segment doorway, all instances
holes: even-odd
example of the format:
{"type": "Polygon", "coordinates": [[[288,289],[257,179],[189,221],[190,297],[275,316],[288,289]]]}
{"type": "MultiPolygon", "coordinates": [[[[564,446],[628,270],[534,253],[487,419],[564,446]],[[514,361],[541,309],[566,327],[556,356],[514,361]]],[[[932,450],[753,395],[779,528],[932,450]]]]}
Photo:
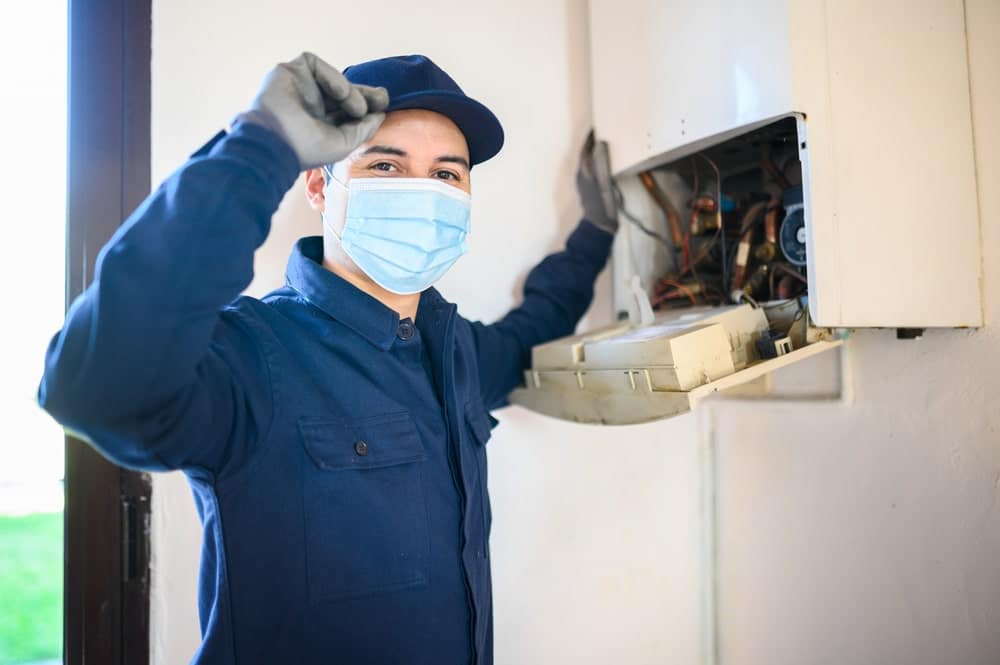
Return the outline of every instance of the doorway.
{"type": "Polygon", "coordinates": [[[0,283],[4,284],[0,394],[6,436],[0,439],[0,665],[63,662],[63,620],[64,432],[34,403],[47,341],[61,323],[65,309],[66,159],[67,109],[67,3],[63,0],[42,0],[18,5],[16,18],[0,21],[0,75],[4,88],[0,129],[6,158],[0,161],[0,182],[5,195],[4,243],[0,243],[0,283]]]}

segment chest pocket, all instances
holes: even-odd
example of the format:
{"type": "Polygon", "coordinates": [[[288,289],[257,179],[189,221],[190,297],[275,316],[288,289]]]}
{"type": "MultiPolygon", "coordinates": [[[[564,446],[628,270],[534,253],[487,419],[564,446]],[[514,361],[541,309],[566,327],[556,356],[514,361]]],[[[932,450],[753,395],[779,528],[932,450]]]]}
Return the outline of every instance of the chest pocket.
{"type": "Polygon", "coordinates": [[[355,597],[426,585],[428,580],[427,563],[429,547],[427,517],[423,492],[422,468],[426,455],[409,413],[400,412],[359,419],[300,418],[299,423],[300,436],[308,458],[304,482],[305,549],[310,601],[315,602],[355,597]]]}

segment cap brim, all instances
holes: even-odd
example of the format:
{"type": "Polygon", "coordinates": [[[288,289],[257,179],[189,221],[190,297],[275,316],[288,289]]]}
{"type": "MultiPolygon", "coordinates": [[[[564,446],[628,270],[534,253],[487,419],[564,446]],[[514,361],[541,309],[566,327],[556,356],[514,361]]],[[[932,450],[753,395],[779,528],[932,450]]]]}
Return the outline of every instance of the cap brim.
{"type": "Polygon", "coordinates": [[[467,96],[449,91],[423,91],[391,98],[387,111],[410,109],[423,109],[437,112],[451,119],[463,133],[467,142],[471,164],[475,165],[490,159],[500,151],[504,142],[504,132],[498,119],[486,106],[467,96]]]}

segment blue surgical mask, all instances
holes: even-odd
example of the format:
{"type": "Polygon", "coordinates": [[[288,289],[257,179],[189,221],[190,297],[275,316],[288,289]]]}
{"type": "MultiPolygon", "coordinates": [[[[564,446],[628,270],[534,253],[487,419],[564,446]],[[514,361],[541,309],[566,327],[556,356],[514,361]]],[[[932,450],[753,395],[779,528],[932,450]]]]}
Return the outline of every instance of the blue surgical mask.
{"type": "Polygon", "coordinates": [[[344,252],[377,284],[396,294],[411,294],[423,291],[439,279],[467,250],[466,237],[469,231],[470,195],[440,180],[420,178],[353,178],[347,188],[328,171],[329,185],[347,189],[348,201],[342,234],[337,234],[324,213],[324,223],[339,239],[344,252]]]}

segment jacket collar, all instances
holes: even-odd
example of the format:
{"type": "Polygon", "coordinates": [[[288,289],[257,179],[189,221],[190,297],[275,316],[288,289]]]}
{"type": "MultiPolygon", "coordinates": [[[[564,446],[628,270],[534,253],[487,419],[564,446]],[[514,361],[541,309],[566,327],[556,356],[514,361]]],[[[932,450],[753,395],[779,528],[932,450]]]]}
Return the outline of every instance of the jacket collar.
{"type": "MultiPolygon", "coordinates": [[[[321,235],[301,238],[296,244],[288,261],[286,275],[287,284],[301,295],[307,302],[353,330],[381,350],[388,350],[394,343],[400,319],[398,313],[334,273],[323,267],[323,240],[321,235]]],[[[438,319],[443,314],[449,314],[455,307],[446,301],[433,287],[422,292],[418,309],[417,324],[420,328],[427,318],[438,319]]]]}

